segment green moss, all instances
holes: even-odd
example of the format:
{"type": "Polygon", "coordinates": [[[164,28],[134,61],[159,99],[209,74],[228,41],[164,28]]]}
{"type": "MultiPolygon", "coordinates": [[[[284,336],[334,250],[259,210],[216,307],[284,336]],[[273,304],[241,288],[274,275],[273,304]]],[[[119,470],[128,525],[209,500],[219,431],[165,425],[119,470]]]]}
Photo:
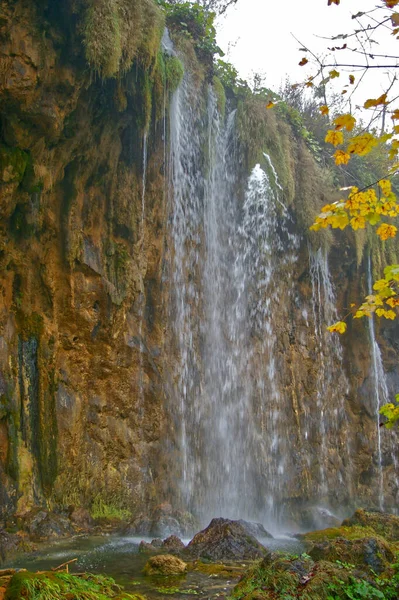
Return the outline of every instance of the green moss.
{"type": "Polygon", "coordinates": [[[19,600],[24,597],[27,600],[70,600],[74,598],[77,600],[108,600],[114,598],[120,600],[138,600],[143,597],[124,593],[120,586],[116,585],[113,579],[99,575],[83,574],[78,576],[62,572],[45,572],[41,573],[19,572],[12,577],[5,595],[5,600],[19,600]]]}
{"type": "Polygon", "coordinates": [[[224,87],[220,79],[216,75],[213,78],[213,89],[217,99],[217,105],[219,113],[223,119],[225,115],[226,103],[226,95],[224,87]]]}
{"type": "Polygon", "coordinates": [[[209,576],[214,576],[227,579],[233,578],[237,578],[244,572],[244,568],[237,565],[232,566],[223,564],[207,563],[199,561],[192,565],[194,571],[198,571],[209,576]]]}
{"type": "Polygon", "coordinates": [[[128,520],[131,516],[131,511],[116,504],[106,503],[100,495],[97,495],[94,500],[91,507],[90,512],[92,518],[96,519],[100,518],[109,519],[117,519],[123,521],[128,520]]]}
{"type": "Polygon", "coordinates": [[[83,0],[84,5],[82,30],[86,59],[92,69],[99,73],[102,78],[114,77],[129,71],[135,58],[144,69],[149,69],[154,62],[158,51],[164,25],[164,18],[162,13],[152,0],[83,0]]]}
{"type": "Polygon", "coordinates": [[[381,540],[385,542],[385,539],[380,535],[376,534],[376,532],[372,527],[366,526],[355,525],[353,526],[343,526],[314,531],[306,533],[299,537],[302,539],[313,542],[319,542],[325,540],[333,540],[339,538],[344,538],[350,540],[354,540],[369,537],[373,537],[381,540]]]}
{"type": "Polygon", "coordinates": [[[23,179],[29,160],[29,154],[16,147],[12,148],[0,143],[0,181],[7,183],[21,183],[23,179]]]}
{"type": "Polygon", "coordinates": [[[165,58],[165,66],[166,84],[169,92],[174,92],[182,81],[184,74],[184,67],[181,61],[177,57],[173,56],[169,56],[165,58]]]}
{"type": "Polygon", "coordinates": [[[20,337],[25,341],[29,340],[29,338],[34,337],[38,340],[41,336],[44,330],[44,322],[43,318],[39,313],[33,312],[28,314],[21,310],[17,310],[16,314],[16,318],[20,337]]]}

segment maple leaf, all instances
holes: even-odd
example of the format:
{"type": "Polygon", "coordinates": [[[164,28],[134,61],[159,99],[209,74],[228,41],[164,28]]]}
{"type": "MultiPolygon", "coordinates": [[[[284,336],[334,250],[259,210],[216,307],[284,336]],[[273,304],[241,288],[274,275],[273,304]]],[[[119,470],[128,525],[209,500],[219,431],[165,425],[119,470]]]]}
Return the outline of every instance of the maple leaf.
{"type": "Polygon", "coordinates": [[[360,156],[364,156],[370,152],[374,146],[378,145],[378,141],[371,133],[365,133],[358,136],[353,137],[350,141],[347,149],[350,154],[356,154],[360,156]]]}
{"type": "Polygon", "coordinates": [[[334,153],[334,157],[336,165],[344,164],[348,164],[351,155],[342,150],[338,150],[334,153]]]}
{"type": "Polygon", "coordinates": [[[347,113],[348,114],[344,114],[340,115],[334,119],[335,128],[338,129],[346,128],[347,131],[352,131],[355,124],[356,124],[356,120],[351,114],[347,113]]]}
{"type": "Polygon", "coordinates": [[[340,76],[340,73],[334,69],[335,70],[330,71],[329,74],[330,78],[332,79],[336,78],[340,76]]]}
{"type": "Polygon", "coordinates": [[[397,119],[395,120],[399,119],[399,109],[395,109],[392,114],[391,117],[393,120],[397,119]]]}
{"type": "Polygon", "coordinates": [[[342,334],[346,332],[347,327],[346,323],[342,321],[338,321],[338,322],[332,325],[327,327],[327,330],[331,332],[336,332],[342,334]]]}
{"type": "Polygon", "coordinates": [[[340,131],[328,130],[326,135],[325,140],[326,143],[330,143],[335,146],[336,146],[343,143],[344,139],[343,137],[343,133],[340,131]]]}
{"type": "Polygon", "coordinates": [[[329,109],[327,105],[323,105],[319,107],[319,110],[323,116],[329,114],[329,109]]]}
{"type": "Polygon", "coordinates": [[[399,306],[399,298],[397,297],[391,297],[386,300],[386,304],[387,304],[393,308],[397,306],[399,306]]]}
{"type": "Polygon", "coordinates": [[[353,230],[364,229],[366,226],[366,220],[364,217],[360,216],[355,216],[357,217],[353,217],[350,221],[350,224],[353,230]]]}
{"type": "Polygon", "coordinates": [[[389,196],[390,195],[392,191],[391,186],[391,182],[388,180],[384,179],[379,181],[379,185],[382,191],[382,192],[385,196],[389,196]]]}
{"type": "Polygon", "coordinates": [[[307,60],[304,56],[299,63],[298,62],[299,66],[303,66],[307,64],[308,62],[308,58],[307,60]]]}
{"type": "Polygon", "coordinates": [[[378,105],[382,104],[386,104],[387,94],[385,93],[378,98],[376,99],[369,99],[365,101],[364,106],[365,109],[378,106],[378,105]]]}
{"type": "Polygon", "coordinates": [[[397,227],[394,227],[396,226],[385,223],[384,223],[380,225],[376,232],[378,236],[379,235],[380,239],[384,241],[388,239],[388,238],[392,238],[396,236],[397,231],[397,227]]]}

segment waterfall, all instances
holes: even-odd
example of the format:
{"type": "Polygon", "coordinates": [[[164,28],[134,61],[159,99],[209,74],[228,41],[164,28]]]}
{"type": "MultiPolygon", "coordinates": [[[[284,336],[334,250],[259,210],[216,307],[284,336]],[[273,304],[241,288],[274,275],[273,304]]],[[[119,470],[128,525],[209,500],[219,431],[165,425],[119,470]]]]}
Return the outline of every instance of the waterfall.
{"type": "MultiPolygon", "coordinates": [[[[144,352],[143,331],[143,327],[145,308],[145,293],[144,284],[142,289],[139,313],[139,394],[139,411],[141,418],[143,418],[144,408],[144,352]]],[[[147,166],[148,153],[147,142],[148,135],[146,130],[143,137],[143,152],[142,167],[143,171],[142,178],[141,209],[140,230],[140,244],[143,249],[145,240],[145,200],[146,188],[147,166]]]]}
{"type": "Polygon", "coordinates": [[[352,453],[349,433],[351,429],[348,422],[348,410],[344,402],[349,392],[349,384],[345,374],[342,347],[338,335],[327,332],[327,325],[338,320],[335,295],[329,269],[327,253],[320,248],[315,252],[309,249],[310,271],[312,290],[312,308],[316,348],[315,361],[315,379],[317,420],[314,414],[306,412],[306,430],[310,446],[308,456],[313,458],[318,466],[318,494],[321,500],[326,500],[333,487],[347,489],[347,496],[350,500],[353,496],[351,476],[352,453]],[[343,447],[340,441],[343,428],[347,430],[346,443],[343,447]]]}
{"type": "MultiPolygon", "coordinates": [[[[273,312],[279,303],[280,281],[290,280],[299,240],[290,233],[290,219],[277,194],[280,189],[275,172],[274,189],[266,173],[259,164],[254,167],[242,196],[237,193],[237,178],[242,169],[235,151],[235,110],[228,114],[225,122],[219,117],[215,94],[210,90],[207,106],[202,106],[187,74],[171,103],[171,188],[174,194],[170,200],[172,249],[171,254],[172,293],[170,315],[173,326],[173,344],[178,357],[173,394],[176,399],[175,413],[181,463],[181,493],[187,507],[198,515],[204,523],[213,516],[267,520],[274,514],[276,496],[288,478],[289,442],[286,435],[281,405],[279,370],[275,355],[276,338],[273,326],[273,312]],[[202,158],[206,146],[207,163],[202,158]]],[[[292,294],[292,286],[288,286],[288,294],[292,294]]]]}
{"type": "MultiPolygon", "coordinates": [[[[384,510],[386,501],[385,496],[386,485],[384,471],[384,464],[388,457],[388,462],[394,465],[393,484],[397,491],[399,482],[397,476],[398,470],[397,458],[396,454],[398,441],[396,432],[392,430],[387,431],[381,425],[382,418],[379,411],[384,404],[388,403],[393,395],[393,391],[389,390],[379,345],[376,338],[374,320],[373,315],[368,319],[371,354],[371,368],[375,421],[376,426],[375,445],[375,454],[377,462],[377,474],[378,484],[377,488],[378,506],[379,510],[384,510]]],[[[373,293],[371,257],[369,253],[367,265],[367,285],[369,294],[373,293]]]]}

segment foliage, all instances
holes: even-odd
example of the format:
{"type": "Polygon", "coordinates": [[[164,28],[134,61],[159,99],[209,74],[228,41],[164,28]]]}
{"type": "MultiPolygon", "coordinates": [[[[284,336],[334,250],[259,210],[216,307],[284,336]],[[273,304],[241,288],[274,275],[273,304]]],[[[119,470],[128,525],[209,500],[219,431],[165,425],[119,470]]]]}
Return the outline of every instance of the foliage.
{"type": "MultiPolygon", "coordinates": [[[[351,32],[334,36],[333,40],[344,40],[343,45],[334,45],[328,48],[330,54],[322,58],[317,57],[309,48],[302,46],[301,51],[307,53],[298,64],[305,67],[313,58],[317,71],[305,81],[304,86],[318,89],[321,100],[318,110],[329,125],[323,142],[336,148],[333,157],[336,165],[346,167],[354,156],[365,157],[378,146],[387,157],[385,175],[361,187],[350,185],[345,188],[346,197],[323,207],[311,228],[315,232],[329,227],[343,229],[350,227],[355,231],[377,226],[376,232],[383,243],[397,235],[397,228],[392,222],[399,214],[399,205],[391,181],[399,169],[399,109],[395,104],[398,96],[395,92],[396,76],[393,71],[398,67],[397,56],[375,53],[374,48],[381,41],[375,37],[381,31],[389,31],[397,40],[399,31],[399,0],[381,0],[380,4],[369,11],[360,11],[352,16],[358,26],[351,32]],[[388,69],[385,92],[364,100],[363,111],[372,111],[370,122],[365,126],[359,118],[354,116],[351,101],[354,91],[358,88],[364,75],[371,68],[388,69]],[[350,94],[346,110],[341,110],[330,119],[326,90],[327,84],[347,73],[351,70],[343,86],[342,95],[350,94]],[[351,63],[347,58],[348,52],[356,55],[356,64],[351,63]],[[391,125],[387,126],[387,116],[391,117],[391,125]],[[359,47],[350,44],[352,40],[358,42],[359,47]],[[379,125],[380,133],[376,131],[375,125],[379,125]]],[[[393,264],[385,267],[384,276],[374,284],[374,292],[368,295],[360,307],[353,306],[349,314],[356,318],[377,316],[395,320],[399,303],[399,265],[393,264]]],[[[387,417],[387,426],[391,427],[399,418],[398,406],[390,404],[382,408],[381,413],[387,417]]],[[[328,327],[329,331],[343,334],[346,330],[346,323],[342,320],[328,327]]],[[[329,0],[328,5],[339,5],[341,0],[329,0]]]]}
{"type": "Polygon", "coordinates": [[[216,43],[216,32],[214,24],[215,13],[210,12],[198,3],[185,2],[176,4],[171,4],[165,1],[159,1],[160,5],[164,8],[166,15],[166,24],[171,31],[178,31],[194,41],[195,50],[199,58],[212,64],[214,55],[218,54],[223,56],[223,53],[216,43]]]}
{"type": "Polygon", "coordinates": [[[83,574],[78,576],[62,572],[44,572],[35,574],[29,572],[23,571],[15,574],[12,578],[6,591],[5,600],[16,600],[22,598],[26,598],[26,600],[68,600],[72,598],[79,600],[109,600],[113,598],[120,600],[137,600],[137,596],[125,593],[121,590],[120,586],[116,585],[112,578],[104,577],[99,575],[83,574]]]}
{"type": "Polygon", "coordinates": [[[243,80],[238,77],[238,72],[232,64],[222,60],[223,59],[218,59],[215,64],[215,72],[225,89],[230,91],[236,98],[244,97],[250,94],[250,89],[246,81],[243,80]]]}

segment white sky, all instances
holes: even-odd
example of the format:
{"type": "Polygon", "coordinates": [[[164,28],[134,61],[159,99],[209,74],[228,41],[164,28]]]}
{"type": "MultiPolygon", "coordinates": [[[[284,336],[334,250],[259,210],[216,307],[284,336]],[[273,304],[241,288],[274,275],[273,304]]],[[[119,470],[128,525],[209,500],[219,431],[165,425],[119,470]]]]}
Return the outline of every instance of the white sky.
{"type": "MultiPolygon", "coordinates": [[[[265,75],[265,86],[277,90],[288,74],[292,83],[300,82],[313,72],[308,66],[299,68],[298,63],[305,54],[298,51],[299,45],[291,35],[292,32],[300,41],[318,54],[322,54],[323,50],[333,43],[321,40],[317,36],[330,36],[351,31],[356,22],[351,19],[352,14],[372,8],[377,4],[377,0],[342,0],[340,5],[327,6],[327,0],[238,0],[236,7],[230,8],[217,24],[219,45],[226,54],[225,58],[235,66],[242,78],[250,81],[252,73],[257,72],[265,75]]],[[[367,77],[371,97],[376,97],[382,93],[381,70],[371,69],[367,77]]],[[[394,40],[387,29],[383,35],[384,50],[376,48],[376,52],[397,54],[399,41],[394,40]],[[386,51],[386,44],[390,45],[390,52],[386,51]]],[[[347,76],[342,73],[340,80],[336,80],[342,91],[342,85],[347,82],[347,76]]],[[[344,42],[338,40],[333,44],[341,46],[344,42]]],[[[354,54],[350,58],[354,60],[354,54]]]]}

